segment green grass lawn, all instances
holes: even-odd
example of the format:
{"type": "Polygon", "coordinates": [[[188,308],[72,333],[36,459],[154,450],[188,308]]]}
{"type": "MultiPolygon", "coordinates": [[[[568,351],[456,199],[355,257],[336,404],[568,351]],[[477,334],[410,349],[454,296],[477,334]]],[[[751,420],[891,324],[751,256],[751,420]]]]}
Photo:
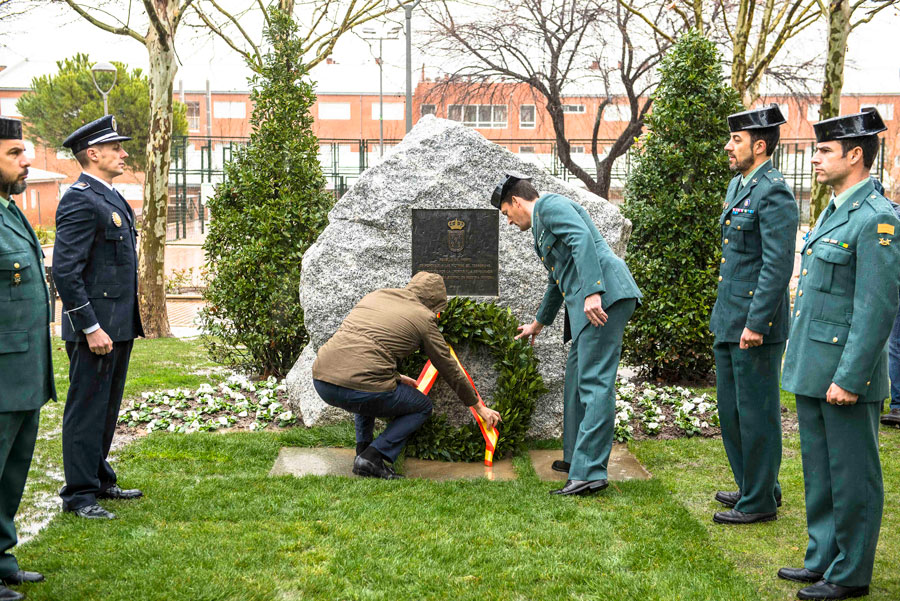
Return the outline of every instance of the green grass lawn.
{"type": "MultiPolygon", "coordinates": [[[[30,599],[163,600],[330,600],[511,599],[783,600],[793,598],[798,586],[775,579],[778,566],[800,566],[806,542],[798,439],[795,433],[786,436],[782,480],[785,501],[778,521],[746,528],[713,525],[711,515],[721,507],[711,500],[716,489],[733,489],[720,440],[641,441],[630,446],[655,477],[649,481],[616,483],[596,498],[557,498],[546,493],[557,484],[538,481],[526,456],[515,459],[519,479],[511,482],[376,481],[333,477],[268,477],[268,472],[281,446],[351,445],[351,426],[269,432],[176,434],[154,433],[120,450],[116,464],[123,485],[143,488],[146,498],[132,502],[107,502],[121,519],[111,522],[91,522],[56,513],[48,527],[16,551],[23,568],[43,571],[48,581],[22,588],[30,599]]],[[[127,394],[177,386],[197,386],[211,376],[193,373],[212,368],[196,341],[137,341],[127,394]]],[[[899,517],[893,509],[900,504],[900,431],[882,433],[886,509],[871,599],[900,599],[900,582],[893,567],[900,554],[899,517]]],[[[59,470],[59,424],[62,402],[45,409],[35,471],[38,492],[29,490],[28,509],[33,512],[39,490],[56,492],[53,470],[59,470]]],[[[66,362],[63,354],[55,357],[63,396],[66,362]]]]}

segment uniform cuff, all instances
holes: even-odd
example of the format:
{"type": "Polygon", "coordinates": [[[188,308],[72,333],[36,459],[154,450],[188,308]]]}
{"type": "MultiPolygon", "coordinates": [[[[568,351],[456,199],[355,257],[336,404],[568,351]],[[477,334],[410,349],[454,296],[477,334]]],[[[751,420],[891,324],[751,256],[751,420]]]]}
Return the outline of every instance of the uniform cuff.
{"type": "Polygon", "coordinates": [[[97,323],[92,326],[83,329],[83,333],[85,334],[89,334],[100,329],[100,327],[99,323],[97,323]]]}

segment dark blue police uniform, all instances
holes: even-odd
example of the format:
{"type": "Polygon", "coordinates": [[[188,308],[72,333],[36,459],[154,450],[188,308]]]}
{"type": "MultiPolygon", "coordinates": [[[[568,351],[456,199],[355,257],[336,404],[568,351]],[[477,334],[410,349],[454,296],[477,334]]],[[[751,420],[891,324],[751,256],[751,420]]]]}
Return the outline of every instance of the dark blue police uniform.
{"type": "MultiPolygon", "coordinates": [[[[63,455],[66,484],[60,492],[64,510],[73,511],[96,503],[97,497],[116,484],[116,475],[107,458],[116,425],[134,338],[143,335],[137,296],[137,263],[135,218],[132,210],[121,194],[90,175],[83,174],[62,196],[56,215],[56,237],[53,260],[53,277],[63,305],[62,334],[70,361],[70,383],[63,421],[63,455]],[[103,355],[95,354],[89,348],[84,331],[99,325],[113,341],[113,352],[103,355]]],[[[129,139],[116,133],[113,117],[107,116],[83,127],[70,136],[65,145],[77,152],[93,144],[129,139]]]]}

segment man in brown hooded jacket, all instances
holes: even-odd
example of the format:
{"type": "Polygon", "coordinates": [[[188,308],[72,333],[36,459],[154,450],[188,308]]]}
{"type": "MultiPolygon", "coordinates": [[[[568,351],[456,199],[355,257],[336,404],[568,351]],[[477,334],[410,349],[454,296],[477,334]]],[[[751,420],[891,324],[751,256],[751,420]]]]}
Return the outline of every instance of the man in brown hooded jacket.
{"type": "Polygon", "coordinates": [[[488,426],[493,427],[500,421],[499,413],[477,403],[476,395],[464,372],[459,368],[437,326],[437,315],[447,304],[446,288],[440,275],[426,272],[416,273],[405,288],[377,290],[363,297],[351,311],[333,337],[320,348],[313,366],[314,387],[324,402],[356,414],[357,455],[353,468],[354,473],[363,476],[393,479],[401,477],[383,462],[394,462],[411,434],[415,432],[432,413],[431,399],[416,389],[416,381],[397,372],[398,363],[421,347],[434,366],[466,406],[473,406],[488,426]],[[372,442],[375,418],[393,418],[381,435],[372,442]]]}

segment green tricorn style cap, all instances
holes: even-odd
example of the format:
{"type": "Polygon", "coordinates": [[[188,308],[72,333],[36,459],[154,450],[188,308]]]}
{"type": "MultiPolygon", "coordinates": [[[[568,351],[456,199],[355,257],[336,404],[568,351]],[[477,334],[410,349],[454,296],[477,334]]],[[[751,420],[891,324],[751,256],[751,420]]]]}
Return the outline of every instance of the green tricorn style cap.
{"type": "Polygon", "coordinates": [[[887,129],[878,111],[873,107],[867,107],[862,109],[860,113],[836,117],[818,122],[813,125],[817,142],[821,142],[872,135],[875,135],[887,129]]]}
{"type": "Polygon", "coordinates": [[[111,115],[106,115],[79,128],[74,132],[63,142],[63,146],[75,154],[93,145],[111,142],[132,140],[131,137],[120,135],[117,130],[115,117],[111,115]]]}
{"type": "Polygon", "coordinates": [[[730,131],[732,132],[773,127],[786,123],[786,120],[777,104],[772,103],[767,106],[736,113],[728,116],[727,119],[730,131]]]}
{"type": "Polygon", "coordinates": [[[521,180],[531,181],[532,177],[518,172],[508,172],[505,176],[505,180],[496,186],[491,198],[491,203],[495,208],[499,210],[503,199],[511,187],[517,182],[521,180]]]}
{"type": "Polygon", "coordinates": [[[3,117],[0,117],[0,139],[16,139],[20,140],[23,138],[22,131],[22,125],[20,120],[3,117]]]}

